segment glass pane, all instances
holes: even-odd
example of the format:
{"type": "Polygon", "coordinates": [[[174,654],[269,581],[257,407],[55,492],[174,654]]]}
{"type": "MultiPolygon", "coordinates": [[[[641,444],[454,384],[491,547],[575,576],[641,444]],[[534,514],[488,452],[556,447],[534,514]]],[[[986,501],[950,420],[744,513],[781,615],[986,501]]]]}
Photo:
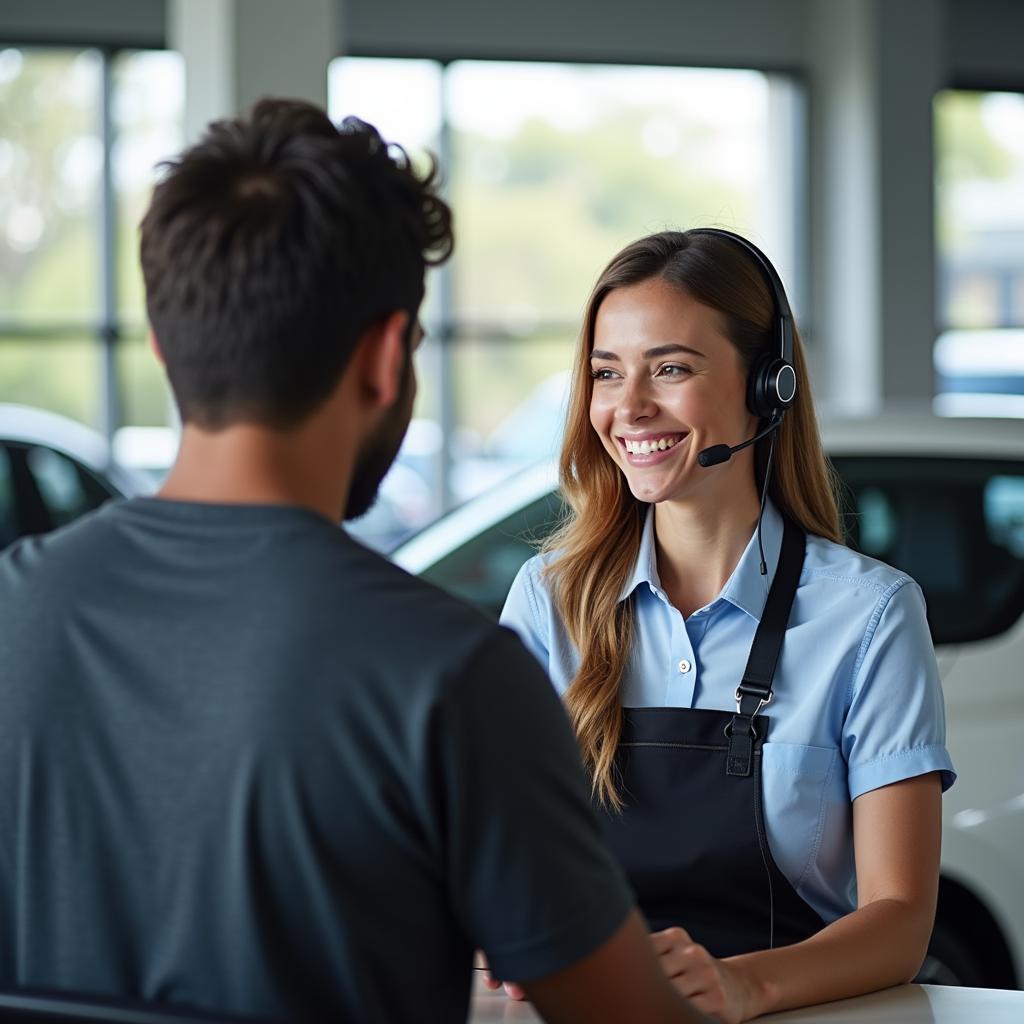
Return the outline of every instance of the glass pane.
{"type": "Polygon", "coordinates": [[[934,103],[936,146],[936,221],[938,273],[938,323],[945,329],[936,343],[935,362],[937,382],[936,411],[944,415],[990,415],[1024,417],[1024,100],[1024,94],[951,91],[939,92],[934,103]]]}
{"type": "Polygon", "coordinates": [[[452,488],[456,501],[464,501],[537,460],[555,457],[559,448],[574,338],[567,334],[538,334],[520,337],[460,338],[453,350],[455,400],[457,431],[452,440],[452,488]]]}
{"type": "Polygon", "coordinates": [[[1024,327],[1024,110],[1024,94],[951,91],[940,92],[935,99],[937,233],[939,268],[939,322],[943,327],[960,328],[1024,327]]]}
{"type": "Polygon", "coordinates": [[[769,79],[759,72],[663,68],[479,62],[458,62],[452,65],[446,83],[452,129],[452,195],[458,218],[459,246],[454,270],[457,317],[473,322],[500,320],[517,324],[575,324],[601,266],[626,242],[662,228],[719,225],[750,233],[771,252],[781,240],[764,236],[779,220],[771,206],[779,199],[769,181],[769,79]]]}
{"type": "Polygon", "coordinates": [[[0,192],[0,316],[15,320],[94,320],[99,310],[100,223],[99,217],[103,152],[100,135],[101,57],[94,51],[7,48],[0,50],[0,179],[5,183],[0,192]]]}
{"type": "Polygon", "coordinates": [[[1024,417],[1024,329],[1001,328],[989,330],[949,330],[940,335],[934,349],[937,391],[934,406],[937,414],[951,416],[979,416],[1024,417]]]}
{"type": "Polygon", "coordinates": [[[141,335],[132,335],[120,342],[116,350],[118,375],[124,423],[131,425],[162,427],[172,425],[175,421],[173,402],[164,371],[149,345],[148,338],[141,335]]]}
{"type": "Polygon", "coordinates": [[[144,51],[120,54],[113,63],[113,117],[116,142],[113,151],[113,172],[118,204],[118,301],[120,314],[133,326],[145,323],[144,295],[138,256],[138,227],[158,175],[157,163],[177,153],[183,144],[184,62],[179,54],[167,51],[144,51]]]}
{"type": "Polygon", "coordinates": [[[163,480],[175,457],[178,445],[178,426],[171,393],[162,368],[144,336],[136,335],[121,341],[116,351],[117,370],[124,425],[116,431],[113,440],[113,452],[118,463],[145,475],[155,487],[163,480]]]}
{"type": "Polygon", "coordinates": [[[68,339],[18,339],[0,338],[0,401],[38,407],[62,414],[96,428],[101,422],[100,408],[101,350],[98,342],[90,338],[68,339]]]}

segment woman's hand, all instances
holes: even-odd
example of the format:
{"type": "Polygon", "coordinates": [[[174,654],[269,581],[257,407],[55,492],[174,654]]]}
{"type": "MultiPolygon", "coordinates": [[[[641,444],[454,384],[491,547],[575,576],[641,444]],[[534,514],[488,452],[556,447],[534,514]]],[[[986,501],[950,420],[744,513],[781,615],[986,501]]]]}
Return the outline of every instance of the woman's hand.
{"type": "Polygon", "coordinates": [[[677,927],[650,934],[654,951],[664,972],[679,992],[691,1000],[696,1008],[726,1024],[737,1024],[750,1018],[751,996],[750,986],[740,971],[729,963],[715,958],[701,945],[694,943],[686,931],[677,927]]]}
{"type": "Polygon", "coordinates": [[[485,987],[491,990],[496,990],[503,987],[508,997],[518,1001],[526,1000],[525,992],[521,986],[512,982],[503,982],[492,977],[485,955],[482,951],[477,951],[475,958],[475,968],[481,971],[481,977],[485,987]]]}

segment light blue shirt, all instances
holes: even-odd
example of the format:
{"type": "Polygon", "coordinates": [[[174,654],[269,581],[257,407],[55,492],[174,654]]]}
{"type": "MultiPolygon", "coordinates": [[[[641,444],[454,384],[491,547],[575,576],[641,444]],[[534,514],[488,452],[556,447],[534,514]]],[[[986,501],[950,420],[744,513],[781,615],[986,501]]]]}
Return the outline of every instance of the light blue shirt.
{"type": "MultiPolygon", "coordinates": [[[[900,571],[823,538],[808,535],[804,565],[775,679],[773,701],[761,712],[772,720],[763,755],[764,812],[770,848],[778,865],[800,895],[828,922],[856,907],[851,801],[867,791],[938,769],[944,790],[956,779],[945,745],[945,716],[940,682],[920,587],[900,571]]],[[[635,593],[634,646],[622,684],[622,704],[627,707],[673,707],[735,710],[734,698],[775,571],[781,546],[782,518],[769,503],[761,529],[769,575],[760,576],[756,532],[719,596],[684,620],[660,586],[656,565],[653,509],[648,514],[635,570],[622,589],[620,601],[635,593]]],[[[563,695],[578,669],[579,657],[555,609],[543,570],[551,555],[529,559],[512,585],[502,616],[546,669],[559,693],[563,695]]]]}

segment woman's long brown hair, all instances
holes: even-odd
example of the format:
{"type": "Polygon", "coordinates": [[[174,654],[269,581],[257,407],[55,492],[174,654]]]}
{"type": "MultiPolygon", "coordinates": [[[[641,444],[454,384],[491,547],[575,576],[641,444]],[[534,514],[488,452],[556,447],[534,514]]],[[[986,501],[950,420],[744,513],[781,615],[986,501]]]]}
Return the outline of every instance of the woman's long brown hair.
{"type": "MultiPolygon", "coordinates": [[[[665,231],[633,242],[612,259],[598,279],[587,306],[575,356],[560,467],[561,490],[570,510],[567,518],[544,546],[556,555],[546,571],[560,615],[580,657],[579,668],[564,698],[592,784],[594,798],[615,811],[623,806],[615,778],[615,754],[623,724],[619,687],[632,650],[634,625],[632,601],[618,599],[637,559],[648,504],[636,500],[590,424],[589,410],[592,390],[590,361],[596,318],[603,299],[614,289],[659,277],[722,314],[727,336],[736,347],[747,369],[775,344],[772,328],[774,309],[772,295],[757,264],[739,245],[719,236],[665,231]]],[[[796,398],[777,433],[775,459],[769,494],[778,509],[809,533],[842,542],[833,475],[822,449],[801,341],[794,330],[794,363],[799,384],[796,398]]],[[[769,442],[767,438],[755,446],[754,471],[758,487],[763,482],[769,442]]]]}

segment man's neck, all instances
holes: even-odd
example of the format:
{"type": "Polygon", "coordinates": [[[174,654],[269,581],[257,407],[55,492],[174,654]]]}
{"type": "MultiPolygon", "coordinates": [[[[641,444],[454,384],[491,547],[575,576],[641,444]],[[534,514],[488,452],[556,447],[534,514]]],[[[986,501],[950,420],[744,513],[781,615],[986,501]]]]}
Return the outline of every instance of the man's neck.
{"type": "Polygon", "coordinates": [[[314,419],[292,431],[283,432],[252,423],[234,424],[213,433],[186,423],[175,463],[157,495],[161,498],[205,503],[290,505],[311,509],[334,523],[340,522],[346,502],[352,457],[334,442],[314,419]]]}

